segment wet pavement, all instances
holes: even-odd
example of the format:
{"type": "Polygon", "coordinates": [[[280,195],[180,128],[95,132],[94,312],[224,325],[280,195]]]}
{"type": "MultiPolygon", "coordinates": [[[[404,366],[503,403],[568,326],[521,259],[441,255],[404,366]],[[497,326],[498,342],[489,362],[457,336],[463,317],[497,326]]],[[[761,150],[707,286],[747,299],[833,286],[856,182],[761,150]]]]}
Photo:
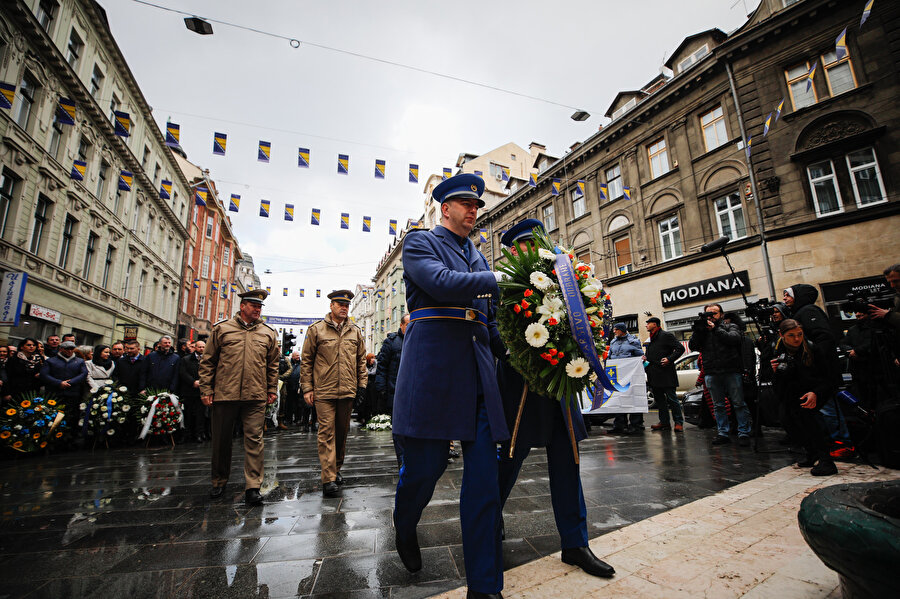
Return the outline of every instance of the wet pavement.
{"type": "MultiPolygon", "coordinates": [[[[408,574],[396,556],[391,520],[396,464],[390,433],[358,431],[354,423],[348,442],[348,456],[342,472],[347,480],[340,498],[322,498],[314,435],[289,430],[266,435],[265,506],[250,508],[243,505],[242,453],[236,446],[232,480],[222,501],[209,500],[209,444],[74,452],[0,460],[0,597],[219,597],[413,598],[434,595],[465,584],[458,507],[462,462],[455,459],[439,482],[418,530],[424,564],[422,572],[408,574]]],[[[715,432],[688,426],[682,435],[651,433],[625,437],[605,435],[597,426],[580,446],[582,475],[591,539],[778,469],[792,462],[789,452],[759,453],[736,445],[709,447],[715,432]]],[[[531,452],[505,509],[504,564],[510,569],[560,551],[550,502],[546,461],[542,451],[531,452]]],[[[779,433],[770,431],[771,447],[779,433]]]]}

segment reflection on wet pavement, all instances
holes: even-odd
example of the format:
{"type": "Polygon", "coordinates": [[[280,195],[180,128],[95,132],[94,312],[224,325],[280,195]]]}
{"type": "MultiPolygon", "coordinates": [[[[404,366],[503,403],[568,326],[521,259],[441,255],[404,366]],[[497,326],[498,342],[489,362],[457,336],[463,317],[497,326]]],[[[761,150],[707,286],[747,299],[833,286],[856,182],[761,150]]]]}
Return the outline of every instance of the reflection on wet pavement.
{"type": "MultiPolygon", "coordinates": [[[[161,597],[270,597],[425,597],[465,584],[458,507],[461,459],[449,465],[418,528],[425,568],[414,575],[406,571],[395,554],[391,515],[397,467],[389,432],[359,432],[354,426],[348,444],[348,456],[342,472],[347,482],[340,498],[322,498],[314,434],[286,431],[266,437],[265,505],[250,509],[243,504],[242,452],[235,446],[233,476],[224,499],[212,503],[208,497],[210,460],[209,445],[185,445],[174,450],[134,448],[7,459],[0,463],[0,597],[161,597]]],[[[758,454],[735,445],[709,448],[711,432],[689,427],[683,435],[604,436],[597,430],[579,446],[589,534],[592,538],[790,464],[788,453],[758,454]]],[[[543,452],[535,450],[527,460],[505,508],[504,564],[509,569],[560,550],[550,502],[547,468],[543,452]]]]}

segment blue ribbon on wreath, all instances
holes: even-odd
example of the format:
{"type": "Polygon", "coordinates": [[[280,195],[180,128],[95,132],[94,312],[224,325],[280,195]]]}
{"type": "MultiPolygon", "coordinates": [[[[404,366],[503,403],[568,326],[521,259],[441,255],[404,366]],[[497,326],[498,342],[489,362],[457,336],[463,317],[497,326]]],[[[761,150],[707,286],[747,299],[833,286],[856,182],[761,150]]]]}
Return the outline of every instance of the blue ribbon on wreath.
{"type": "Polygon", "coordinates": [[[596,374],[598,384],[610,391],[624,392],[630,387],[630,383],[623,386],[611,381],[606,374],[595,348],[590,324],[581,297],[581,293],[570,258],[567,254],[556,248],[555,268],[566,307],[573,336],[582,353],[586,358],[596,374]]]}

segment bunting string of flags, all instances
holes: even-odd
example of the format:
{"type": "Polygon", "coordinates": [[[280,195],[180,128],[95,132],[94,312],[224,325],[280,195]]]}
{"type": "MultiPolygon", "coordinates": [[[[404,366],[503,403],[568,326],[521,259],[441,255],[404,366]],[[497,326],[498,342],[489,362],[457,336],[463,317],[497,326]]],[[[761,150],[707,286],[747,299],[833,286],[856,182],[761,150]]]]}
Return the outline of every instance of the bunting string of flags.
{"type": "Polygon", "coordinates": [[[59,97],[56,118],[57,123],[64,125],[75,125],[75,118],[76,110],[74,102],[67,98],[59,97]]]}
{"type": "Polygon", "coordinates": [[[237,194],[231,194],[229,205],[229,211],[234,212],[239,212],[239,208],[241,196],[237,194]]]}
{"type": "Polygon", "coordinates": [[[292,222],[294,218],[294,204],[285,204],[284,221],[292,222]]]}
{"type": "Polygon", "coordinates": [[[171,122],[167,122],[166,127],[166,135],[165,144],[170,147],[180,147],[180,125],[171,122]]]}
{"type": "Polygon", "coordinates": [[[259,216],[267,218],[269,217],[270,205],[270,200],[261,200],[260,207],[259,216]]]}
{"type": "Polygon", "coordinates": [[[163,179],[161,183],[159,195],[159,198],[163,200],[167,200],[171,198],[173,182],[170,180],[163,179]]]}
{"type": "Polygon", "coordinates": [[[271,149],[271,143],[269,142],[260,140],[258,146],[258,162],[269,163],[270,159],[271,149]]]}
{"type": "Polygon", "coordinates": [[[129,137],[131,129],[131,121],[129,113],[118,111],[114,111],[115,121],[114,129],[115,135],[123,137],[129,137]]]}
{"type": "Polygon", "coordinates": [[[124,191],[131,191],[133,183],[133,173],[123,170],[120,173],[118,184],[118,189],[124,191]]]}
{"type": "Polygon", "coordinates": [[[204,207],[207,206],[208,189],[203,187],[197,187],[195,191],[195,205],[204,207]]]}

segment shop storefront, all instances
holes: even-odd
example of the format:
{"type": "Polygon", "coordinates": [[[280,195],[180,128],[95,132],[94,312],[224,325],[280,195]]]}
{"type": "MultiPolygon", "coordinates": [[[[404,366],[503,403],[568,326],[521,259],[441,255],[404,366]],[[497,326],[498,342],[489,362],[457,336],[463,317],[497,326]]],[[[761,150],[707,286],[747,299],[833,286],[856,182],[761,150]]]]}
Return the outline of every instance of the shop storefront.
{"type": "MultiPolygon", "coordinates": [[[[681,341],[689,341],[692,325],[707,304],[718,303],[722,305],[724,312],[733,312],[745,319],[745,305],[740,293],[749,294],[751,285],[747,270],[737,272],[734,277],[730,274],[688,283],[665,289],[660,291],[663,308],[663,328],[671,332],[681,341]]],[[[759,298],[755,295],[747,295],[747,300],[752,303],[759,298]]]]}

